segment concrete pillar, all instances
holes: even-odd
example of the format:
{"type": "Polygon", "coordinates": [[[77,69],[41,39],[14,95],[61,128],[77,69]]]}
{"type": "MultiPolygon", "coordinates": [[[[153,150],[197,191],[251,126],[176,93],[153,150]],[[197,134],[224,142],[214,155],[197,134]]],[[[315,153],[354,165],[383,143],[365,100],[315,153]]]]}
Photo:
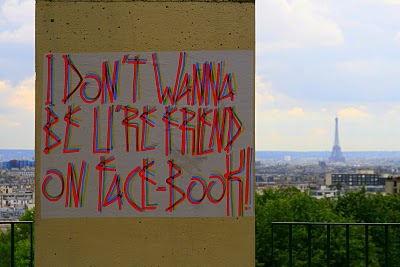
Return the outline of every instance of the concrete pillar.
{"type": "MultiPolygon", "coordinates": [[[[59,120],[55,129],[60,126],[59,136],[61,143],[48,154],[44,153],[46,133],[43,127],[46,123],[46,92],[50,62],[46,56],[54,53],[55,95],[62,96],[63,83],[59,81],[66,74],[60,70],[64,65],[61,53],[69,54],[78,62],[91,62],[91,52],[112,57],[119,54],[140,52],[148,58],[147,65],[152,65],[152,53],[156,52],[164,62],[175,55],[162,52],[186,52],[202,59],[209,55],[213,60],[218,58],[219,50],[229,69],[230,60],[240,66],[240,59],[244,58],[243,66],[247,66],[246,74],[241,75],[241,67],[237,66],[236,80],[244,76],[247,88],[237,88],[238,98],[244,97],[248,110],[240,111],[239,116],[250,116],[243,133],[239,137],[234,152],[217,154],[224,176],[226,155],[235,156],[232,169],[238,169],[240,152],[244,148],[244,156],[253,158],[245,160],[245,164],[252,164],[254,156],[254,60],[255,38],[255,1],[203,0],[170,1],[156,0],[141,1],[115,0],[83,0],[79,1],[55,0],[36,0],[36,180],[35,257],[35,266],[255,266],[255,226],[253,205],[243,206],[242,215],[237,212],[227,216],[224,203],[223,212],[205,210],[191,216],[190,205],[186,209],[187,213],[168,213],[168,216],[121,213],[119,217],[117,201],[111,204],[116,211],[99,213],[94,205],[92,213],[85,214],[74,207],[65,207],[67,192],[58,202],[47,201],[42,190],[50,190],[50,199],[55,200],[59,188],[51,188],[57,184],[57,176],[45,172],[52,168],[62,169],[64,192],[69,185],[67,163],[62,157],[79,158],[80,153],[63,155],[66,123],[64,119],[68,104],[63,104],[59,98],[54,106],[54,110],[63,105],[65,113],[58,114],[59,120]],[[46,185],[45,179],[51,177],[46,185]]],[[[88,179],[96,183],[99,175],[95,164],[88,163],[88,179]]],[[[208,156],[180,155],[178,160],[196,162],[208,156]]],[[[246,175],[253,175],[253,165],[239,174],[244,191],[246,175]]],[[[85,138],[92,135],[89,129],[86,135],[83,131],[75,141],[83,140],[81,146],[90,145],[85,138]]],[[[82,113],[76,118],[83,118],[80,129],[92,128],[93,122],[85,123],[82,113]]],[[[74,164],[78,178],[82,158],[74,164]]],[[[115,138],[116,148],[126,140],[115,138]]],[[[111,154],[96,154],[93,158],[98,159],[102,156],[111,156],[111,154]]],[[[157,154],[147,154],[151,158],[158,158],[157,154]]],[[[254,195],[249,195],[250,202],[254,203],[254,195]]],[[[161,68],[170,68],[161,62],[161,68]]],[[[163,123],[159,114],[157,122],[163,123]]],[[[172,68],[176,74],[176,62],[172,68]]],[[[146,97],[146,92],[141,92],[142,96],[146,97]]],[[[91,201],[88,196],[86,206],[91,201]]],[[[84,108],[81,102],[76,105],[84,108]]],[[[88,194],[94,190],[88,188],[88,194]]],[[[202,196],[196,193],[196,199],[202,196]]],[[[124,209],[128,204],[125,199],[124,209]]],[[[92,113],[84,114],[93,117],[92,113]]],[[[160,148],[164,158],[164,150],[160,148]]],[[[159,141],[164,142],[164,136],[159,141]]],[[[79,130],[74,126],[73,131],[79,130]]]]}

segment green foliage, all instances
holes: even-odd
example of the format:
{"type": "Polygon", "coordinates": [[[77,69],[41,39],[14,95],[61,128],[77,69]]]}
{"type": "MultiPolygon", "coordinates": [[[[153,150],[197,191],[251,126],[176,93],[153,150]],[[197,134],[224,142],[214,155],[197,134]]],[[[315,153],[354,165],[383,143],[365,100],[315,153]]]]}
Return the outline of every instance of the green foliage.
{"type": "Polygon", "coordinates": [[[30,245],[30,240],[28,239],[24,239],[17,243],[16,242],[15,259],[15,266],[30,266],[30,249],[31,249],[30,245]]]}
{"type": "MultiPolygon", "coordinates": [[[[272,232],[272,222],[359,222],[378,223],[389,222],[393,223],[400,222],[400,200],[398,196],[369,195],[363,190],[346,194],[335,201],[324,199],[318,200],[294,188],[274,189],[265,190],[262,194],[256,196],[256,258],[257,266],[272,266],[272,248],[271,244],[272,232]]],[[[308,266],[308,227],[301,225],[293,225],[292,230],[292,238],[293,266],[308,266]]],[[[311,256],[312,266],[326,266],[327,260],[327,226],[311,226],[311,256]]],[[[331,266],[346,266],[346,226],[332,226],[331,225],[330,233],[331,266]]],[[[274,266],[289,266],[289,225],[274,225],[274,266]]],[[[370,226],[368,231],[369,249],[369,266],[384,266],[384,226],[370,226]]],[[[350,226],[350,266],[365,266],[365,246],[366,234],[364,226],[350,226]]],[[[389,257],[391,266],[397,266],[400,261],[400,231],[394,227],[389,229],[389,257]]]]}
{"type": "Polygon", "coordinates": [[[0,267],[7,267],[11,266],[11,260],[10,262],[11,256],[10,258],[11,252],[10,254],[11,245],[10,247],[11,241],[11,231],[1,232],[0,230],[0,267]]]}
{"type": "MultiPolygon", "coordinates": [[[[16,224],[14,229],[15,259],[15,266],[20,266],[22,267],[26,266],[30,266],[31,233],[31,228],[30,224],[16,224]]],[[[11,266],[11,229],[4,232],[0,231],[0,267],[7,267],[11,266]]],[[[30,210],[27,210],[25,214],[18,220],[22,221],[34,221],[34,209],[30,210]]]]}
{"type": "MultiPolygon", "coordinates": [[[[366,194],[362,191],[358,192],[351,192],[339,198],[334,207],[335,212],[346,218],[349,218],[355,222],[376,223],[396,223],[400,222],[400,199],[398,195],[385,195],[380,194],[374,195],[366,194]]],[[[399,229],[393,228],[389,228],[389,260],[390,266],[397,266],[400,261],[400,236],[399,229]]],[[[372,243],[374,243],[377,249],[379,265],[383,266],[385,261],[384,255],[385,247],[385,242],[384,238],[385,230],[383,226],[377,227],[370,227],[370,235],[372,243]]]]}

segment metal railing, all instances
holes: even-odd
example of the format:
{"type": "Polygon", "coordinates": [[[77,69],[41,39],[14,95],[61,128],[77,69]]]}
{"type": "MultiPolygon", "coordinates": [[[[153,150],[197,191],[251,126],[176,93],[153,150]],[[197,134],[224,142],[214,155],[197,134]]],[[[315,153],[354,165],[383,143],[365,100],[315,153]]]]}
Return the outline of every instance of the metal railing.
{"type": "Polygon", "coordinates": [[[31,221],[0,221],[0,225],[10,225],[11,234],[10,232],[11,239],[10,237],[11,261],[10,266],[13,267],[15,266],[15,225],[24,224],[29,224],[30,226],[30,262],[29,266],[32,267],[33,265],[33,222],[31,221]]]}
{"type": "Polygon", "coordinates": [[[396,227],[400,226],[400,223],[332,223],[310,222],[272,222],[271,235],[271,253],[272,259],[271,266],[277,266],[275,261],[276,254],[275,256],[274,240],[276,239],[275,232],[277,226],[288,225],[288,262],[289,266],[293,266],[293,227],[302,226],[306,228],[306,236],[307,266],[314,266],[312,260],[312,230],[319,226],[320,227],[326,227],[326,243],[324,247],[326,250],[326,261],[325,266],[331,266],[332,259],[331,234],[332,228],[340,227],[345,228],[345,244],[340,244],[345,246],[345,266],[350,266],[350,257],[351,253],[350,246],[350,227],[364,227],[364,232],[363,236],[364,240],[364,247],[365,265],[370,267],[370,233],[371,227],[383,227],[384,231],[383,239],[384,247],[384,259],[383,266],[388,267],[389,266],[389,227],[396,227]]]}

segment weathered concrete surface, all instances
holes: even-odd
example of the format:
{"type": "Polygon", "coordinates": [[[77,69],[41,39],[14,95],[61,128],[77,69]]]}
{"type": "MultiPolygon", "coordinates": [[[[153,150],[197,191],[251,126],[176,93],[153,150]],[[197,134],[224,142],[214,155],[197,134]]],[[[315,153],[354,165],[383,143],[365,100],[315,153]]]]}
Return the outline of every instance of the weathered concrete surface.
{"type": "MultiPolygon", "coordinates": [[[[41,107],[43,80],[43,54],[51,52],[80,52],[161,51],[221,50],[255,50],[255,11],[254,0],[247,3],[236,3],[236,1],[64,1],[36,0],[36,118],[41,118],[42,106],[41,107]]],[[[36,266],[254,266],[255,252],[255,234],[254,217],[234,218],[148,218],[140,219],[124,218],[41,219],[40,202],[39,168],[36,168],[36,185],[35,262],[36,266]]],[[[36,120],[36,165],[40,167],[40,152],[42,147],[40,143],[41,122],[36,120]]]]}

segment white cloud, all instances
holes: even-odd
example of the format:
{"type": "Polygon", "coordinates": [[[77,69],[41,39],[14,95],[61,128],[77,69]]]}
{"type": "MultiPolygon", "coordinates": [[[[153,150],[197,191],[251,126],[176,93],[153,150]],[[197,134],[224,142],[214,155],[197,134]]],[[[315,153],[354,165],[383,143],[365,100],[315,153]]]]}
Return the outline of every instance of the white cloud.
{"type": "Polygon", "coordinates": [[[339,117],[348,118],[354,118],[356,119],[361,118],[365,118],[369,116],[369,114],[365,111],[365,107],[355,108],[357,107],[347,107],[349,108],[344,108],[338,111],[338,115],[339,117]]]}
{"type": "Polygon", "coordinates": [[[290,108],[270,109],[269,111],[259,112],[256,122],[256,136],[261,137],[256,139],[256,146],[258,150],[314,151],[330,150],[333,144],[335,127],[335,111],[338,111],[339,123],[340,140],[342,147],[345,151],[372,150],[399,150],[400,146],[397,141],[400,131],[398,127],[394,127],[400,122],[400,112],[399,103],[393,103],[384,107],[382,106],[365,106],[361,103],[352,106],[348,106],[344,103],[337,103],[334,105],[322,106],[309,106],[305,103],[299,102],[297,106],[290,108]],[[289,115],[289,111],[293,114],[301,114],[299,115],[289,115]],[[321,109],[327,110],[321,113],[321,109]]]}
{"type": "Polygon", "coordinates": [[[8,108],[12,110],[21,110],[28,111],[34,113],[35,85],[35,80],[34,76],[22,81],[18,84],[16,86],[12,86],[11,82],[6,80],[7,81],[0,81],[0,106],[8,108]]]}
{"type": "Polygon", "coordinates": [[[370,0],[371,2],[375,2],[382,3],[391,4],[400,5],[400,0],[370,0]]]}
{"type": "Polygon", "coordinates": [[[304,114],[304,110],[302,108],[298,107],[293,107],[295,108],[290,109],[288,112],[289,115],[296,116],[302,115],[304,114]]]}
{"type": "Polygon", "coordinates": [[[394,40],[399,43],[400,43],[400,31],[398,33],[397,31],[394,37],[394,40]]]}
{"type": "Polygon", "coordinates": [[[337,24],[333,20],[329,18],[329,9],[319,1],[305,0],[294,0],[290,3],[286,0],[271,0],[267,1],[256,1],[257,31],[257,52],[270,51],[274,51],[288,49],[308,48],[326,46],[336,46],[344,43],[343,33],[337,24]]]}
{"type": "Polygon", "coordinates": [[[299,107],[295,107],[291,109],[275,109],[270,111],[262,112],[256,122],[256,136],[263,138],[256,138],[256,148],[259,150],[277,150],[300,151],[328,149],[331,145],[331,137],[327,135],[326,129],[332,124],[328,116],[317,111],[306,111],[299,107]],[[289,115],[290,113],[294,115],[289,115]]]}
{"type": "Polygon", "coordinates": [[[336,68],[338,71],[355,73],[361,73],[367,75],[373,74],[383,70],[387,72],[389,70],[393,68],[398,67],[398,65],[392,62],[385,61],[381,59],[352,59],[350,60],[341,61],[337,63],[336,64],[336,68]]]}
{"type": "Polygon", "coordinates": [[[387,109],[384,112],[383,116],[390,119],[394,119],[398,120],[400,117],[400,103],[398,102],[394,102],[390,104],[389,104],[387,109]]]}
{"type": "Polygon", "coordinates": [[[34,0],[7,0],[0,4],[0,43],[26,43],[30,44],[34,42],[34,27],[35,23],[34,18],[35,11],[34,8],[35,4],[34,0]]]}
{"type": "Polygon", "coordinates": [[[14,92],[15,98],[14,98],[8,103],[13,107],[15,107],[28,110],[33,112],[34,110],[35,88],[35,79],[36,78],[32,77],[28,79],[23,81],[16,87],[14,92]]]}
{"type": "Polygon", "coordinates": [[[255,79],[255,84],[256,94],[255,101],[257,110],[260,110],[265,109],[266,105],[270,104],[270,103],[274,102],[274,98],[271,94],[270,92],[272,87],[272,83],[270,81],[265,83],[261,75],[256,74],[255,79]]]}
{"type": "Polygon", "coordinates": [[[343,70],[347,72],[354,72],[359,71],[363,69],[367,66],[370,65],[364,60],[347,60],[345,61],[344,61],[337,63],[337,67],[339,70],[343,70]]]}
{"type": "Polygon", "coordinates": [[[399,4],[400,6],[400,0],[382,0],[386,3],[393,4],[399,4]]]}
{"type": "Polygon", "coordinates": [[[34,76],[32,76],[14,85],[11,81],[5,80],[0,80],[0,118],[1,132],[0,147],[11,149],[32,149],[34,146],[34,119],[35,81],[34,76]]]}
{"type": "Polygon", "coordinates": [[[325,136],[327,133],[327,132],[326,128],[322,127],[317,127],[319,128],[314,128],[314,135],[315,135],[319,137],[325,136]]]}
{"type": "Polygon", "coordinates": [[[2,128],[16,127],[21,125],[21,123],[19,122],[10,120],[10,117],[0,114],[0,123],[2,126],[2,128]]]}

